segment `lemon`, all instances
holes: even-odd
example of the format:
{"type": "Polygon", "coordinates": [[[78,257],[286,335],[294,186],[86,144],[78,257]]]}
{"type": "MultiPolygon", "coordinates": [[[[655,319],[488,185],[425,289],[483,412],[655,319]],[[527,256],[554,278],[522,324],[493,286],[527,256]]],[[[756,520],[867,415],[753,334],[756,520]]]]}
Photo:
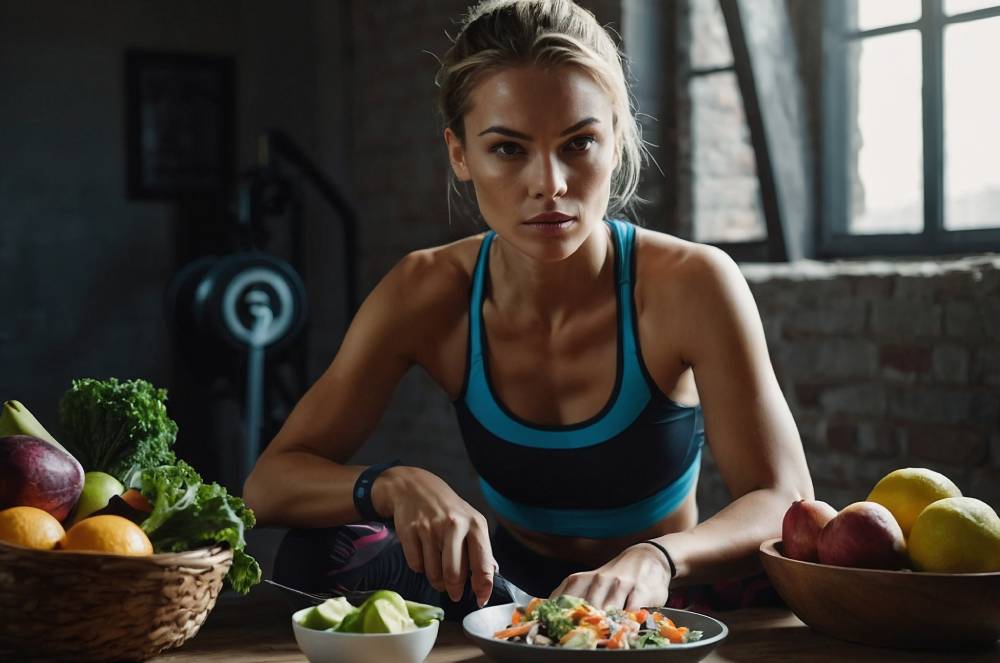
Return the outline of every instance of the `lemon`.
{"type": "Polygon", "coordinates": [[[66,550],[90,551],[123,555],[142,556],[153,554],[153,546],[145,533],[139,526],[123,517],[115,515],[99,515],[87,518],[74,525],[67,531],[62,543],[62,548],[66,550]]]}
{"type": "Polygon", "coordinates": [[[913,525],[908,544],[909,555],[915,569],[921,571],[955,573],[1000,572],[1000,518],[989,505],[975,498],[958,496],[938,500],[922,511],[913,525]]]}
{"type": "Polygon", "coordinates": [[[892,513],[903,532],[904,536],[908,538],[911,529],[918,515],[930,504],[940,499],[961,496],[961,492],[953,482],[942,474],[926,468],[902,468],[889,473],[877,483],[866,500],[875,502],[887,508],[892,513]]]}
{"type": "Polygon", "coordinates": [[[43,550],[52,550],[62,538],[64,534],[63,527],[56,518],[44,510],[29,506],[17,506],[0,511],[0,540],[24,547],[43,550]]]}

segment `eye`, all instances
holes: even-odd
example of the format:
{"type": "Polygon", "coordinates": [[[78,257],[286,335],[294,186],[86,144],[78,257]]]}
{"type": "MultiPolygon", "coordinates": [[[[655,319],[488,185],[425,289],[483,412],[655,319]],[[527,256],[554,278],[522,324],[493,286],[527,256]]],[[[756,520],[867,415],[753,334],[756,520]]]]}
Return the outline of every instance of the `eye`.
{"type": "Polygon", "coordinates": [[[589,150],[590,146],[596,142],[596,138],[592,135],[581,135],[573,138],[567,145],[570,149],[570,151],[583,152],[589,150]]]}
{"type": "Polygon", "coordinates": [[[502,142],[492,146],[490,151],[504,157],[509,158],[518,155],[521,151],[521,147],[519,144],[508,141],[506,142],[502,142]]]}

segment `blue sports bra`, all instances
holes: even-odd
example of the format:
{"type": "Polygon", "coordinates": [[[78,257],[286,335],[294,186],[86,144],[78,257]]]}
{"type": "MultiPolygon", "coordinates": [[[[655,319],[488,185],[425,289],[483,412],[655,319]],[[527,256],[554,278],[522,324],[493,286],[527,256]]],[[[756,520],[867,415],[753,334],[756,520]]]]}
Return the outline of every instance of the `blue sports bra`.
{"type": "Polygon", "coordinates": [[[698,476],[704,433],[701,406],[683,406],[664,395],[647,372],[637,340],[634,299],[634,226],[624,221],[610,220],[614,249],[618,328],[617,377],[610,399],[600,412],[588,420],[570,425],[535,425],[516,416],[497,399],[489,378],[486,330],[481,317],[490,248],[496,233],[487,232],[479,251],[471,289],[466,373],[463,388],[454,405],[463,439],[487,503],[500,516],[527,529],[557,535],[597,538],[609,538],[644,530],[675,510],[693,489],[698,476]]]}

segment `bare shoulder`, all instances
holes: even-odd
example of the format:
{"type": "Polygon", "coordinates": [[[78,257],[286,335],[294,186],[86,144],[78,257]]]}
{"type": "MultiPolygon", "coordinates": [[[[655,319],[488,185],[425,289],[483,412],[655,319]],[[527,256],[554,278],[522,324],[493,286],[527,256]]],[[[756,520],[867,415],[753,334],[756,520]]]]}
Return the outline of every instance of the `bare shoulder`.
{"type": "Polygon", "coordinates": [[[652,230],[638,228],[636,239],[636,306],[659,326],[671,329],[687,360],[691,361],[708,330],[732,329],[728,323],[736,311],[746,313],[755,308],[749,288],[738,266],[729,255],[716,247],[685,240],[652,230]]]}
{"type": "Polygon", "coordinates": [[[672,298],[682,298],[685,302],[702,299],[706,292],[719,288],[733,287],[734,283],[745,282],[737,264],[722,250],[712,246],[686,240],[653,230],[637,227],[636,242],[636,254],[637,286],[645,290],[655,290],[661,299],[665,296],[672,298]]]}
{"type": "Polygon", "coordinates": [[[413,359],[421,363],[421,350],[428,347],[428,342],[439,341],[450,334],[455,325],[462,320],[467,311],[469,291],[477,255],[482,239],[482,234],[468,237],[443,245],[413,251],[405,255],[387,274],[377,288],[379,305],[394,321],[392,326],[411,340],[408,344],[413,359]]]}

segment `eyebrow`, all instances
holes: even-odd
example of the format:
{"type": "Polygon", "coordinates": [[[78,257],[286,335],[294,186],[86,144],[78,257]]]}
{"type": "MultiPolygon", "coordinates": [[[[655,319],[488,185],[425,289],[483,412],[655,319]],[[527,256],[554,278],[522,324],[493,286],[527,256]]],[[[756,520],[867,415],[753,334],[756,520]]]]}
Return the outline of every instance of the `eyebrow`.
{"type": "MultiPolygon", "coordinates": [[[[530,135],[501,126],[494,125],[479,133],[478,136],[482,136],[488,133],[495,133],[511,137],[529,141],[533,140],[530,135]]],[[[598,119],[594,117],[588,117],[560,132],[560,136],[565,136],[578,130],[590,124],[599,123],[598,119]]]]}

